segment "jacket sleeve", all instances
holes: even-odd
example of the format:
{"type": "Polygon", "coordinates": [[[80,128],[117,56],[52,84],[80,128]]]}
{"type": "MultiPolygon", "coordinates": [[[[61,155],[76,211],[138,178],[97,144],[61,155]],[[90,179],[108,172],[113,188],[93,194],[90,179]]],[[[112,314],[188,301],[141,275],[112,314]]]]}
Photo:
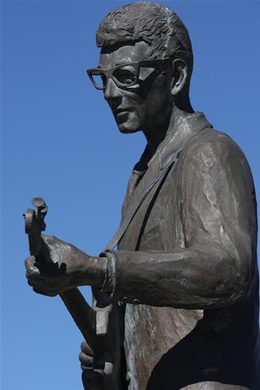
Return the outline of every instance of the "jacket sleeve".
{"type": "Polygon", "coordinates": [[[111,270],[113,270],[113,297],[117,300],[134,303],[189,309],[196,309],[217,308],[232,304],[242,299],[249,288],[255,264],[256,230],[256,209],[254,187],[251,173],[244,155],[234,142],[226,136],[221,135],[201,140],[192,146],[181,162],[181,172],[178,178],[178,206],[184,233],[184,248],[177,248],[171,252],[151,251],[111,251],[108,255],[111,270]]]}

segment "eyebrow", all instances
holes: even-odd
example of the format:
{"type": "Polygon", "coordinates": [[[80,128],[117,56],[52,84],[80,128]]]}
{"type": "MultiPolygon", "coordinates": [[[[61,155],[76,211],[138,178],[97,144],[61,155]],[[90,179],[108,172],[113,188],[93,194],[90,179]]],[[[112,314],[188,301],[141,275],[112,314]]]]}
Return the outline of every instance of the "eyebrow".
{"type": "Polygon", "coordinates": [[[135,63],[138,61],[134,61],[130,62],[126,62],[116,63],[115,66],[118,66],[123,65],[121,66],[126,65],[132,65],[130,64],[135,63]]]}
{"type": "MultiPolygon", "coordinates": [[[[127,65],[131,66],[131,64],[136,63],[139,61],[134,61],[132,62],[123,62],[117,63],[112,67],[107,69],[111,69],[118,66],[122,66],[127,65]]],[[[99,65],[98,64],[97,68],[102,70],[106,70],[106,68],[104,68],[99,65]]]]}

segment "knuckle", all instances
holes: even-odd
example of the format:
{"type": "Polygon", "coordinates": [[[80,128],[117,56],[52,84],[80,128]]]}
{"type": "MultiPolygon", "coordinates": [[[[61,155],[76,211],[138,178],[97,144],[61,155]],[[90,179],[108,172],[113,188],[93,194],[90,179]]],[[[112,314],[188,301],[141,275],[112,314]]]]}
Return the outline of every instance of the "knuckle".
{"type": "Polygon", "coordinates": [[[81,346],[81,350],[84,355],[93,356],[93,352],[91,348],[89,346],[86,341],[84,342],[82,342],[81,346]]]}
{"type": "Polygon", "coordinates": [[[35,257],[33,256],[28,257],[25,261],[25,264],[26,268],[31,266],[31,265],[35,263],[35,257]]]}
{"type": "Polygon", "coordinates": [[[83,341],[80,346],[81,350],[84,350],[86,345],[87,345],[86,341],[83,341]]]}
{"type": "Polygon", "coordinates": [[[85,354],[82,352],[80,352],[79,355],[79,359],[81,363],[83,363],[85,359],[85,354]]]}
{"type": "Polygon", "coordinates": [[[28,265],[26,268],[26,275],[27,279],[31,279],[31,280],[36,278],[38,276],[39,272],[33,265],[28,265]]]}

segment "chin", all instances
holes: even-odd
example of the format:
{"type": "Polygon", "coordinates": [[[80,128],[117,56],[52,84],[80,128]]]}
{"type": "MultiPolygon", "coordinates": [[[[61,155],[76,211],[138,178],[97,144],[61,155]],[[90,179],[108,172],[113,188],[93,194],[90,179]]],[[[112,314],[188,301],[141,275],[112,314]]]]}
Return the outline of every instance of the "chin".
{"type": "Polygon", "coordinates": [[[117,123],[119,129],[121,133],[125,134],[129,134],[138,132],[140,129],[140,118],[136,113],[135,111],[131,111],[133,112],[129,112],[125,115],[118,117],[115,116],[115,119],[117,123]]]}
{"type": "Polygon", "coordinates": [[[133,124],[126,122],[122,123],[118,123],[118,127],[121,133],[125,134],[129,134],[138,132],[139,131],[139,127],[133,125],[133,124]]]}

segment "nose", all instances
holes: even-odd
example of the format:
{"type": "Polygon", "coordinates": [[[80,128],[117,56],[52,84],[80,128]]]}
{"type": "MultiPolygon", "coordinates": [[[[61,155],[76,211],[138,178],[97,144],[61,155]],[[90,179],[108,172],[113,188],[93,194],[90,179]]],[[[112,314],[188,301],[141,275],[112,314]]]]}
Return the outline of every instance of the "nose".
{"type": "Polygon", "coordinates": [[[122,96],[120,90],[115,83],[111,78],[108,78],[107,80],[106,87],[104,92],[104,96],[106,100],[108,100],[118,98],[122,96]]]}

